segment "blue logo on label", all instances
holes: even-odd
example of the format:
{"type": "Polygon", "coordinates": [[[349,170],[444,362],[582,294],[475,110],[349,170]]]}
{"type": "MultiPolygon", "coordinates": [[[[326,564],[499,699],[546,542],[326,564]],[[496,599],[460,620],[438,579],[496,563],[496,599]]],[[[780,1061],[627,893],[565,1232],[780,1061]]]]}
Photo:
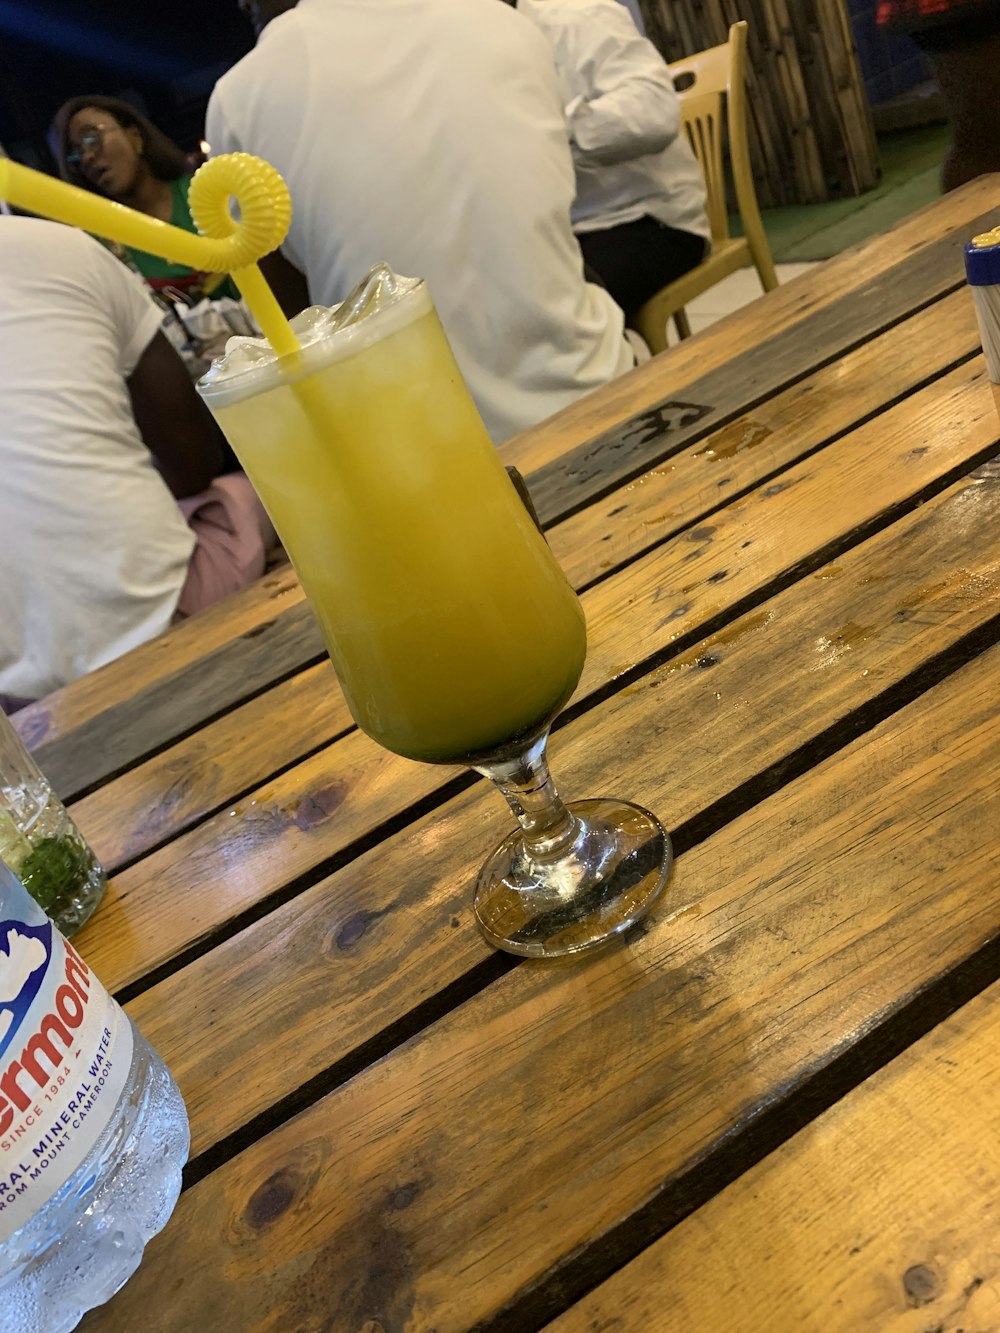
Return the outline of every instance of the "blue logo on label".
{"type": "Polygon", "coordinates": [[[4,1054],[43,984],[52,953],[53,926],[48,922],[39,926],[30,926],[18,920],[0,921],[0,1059],[4,1054]]]}

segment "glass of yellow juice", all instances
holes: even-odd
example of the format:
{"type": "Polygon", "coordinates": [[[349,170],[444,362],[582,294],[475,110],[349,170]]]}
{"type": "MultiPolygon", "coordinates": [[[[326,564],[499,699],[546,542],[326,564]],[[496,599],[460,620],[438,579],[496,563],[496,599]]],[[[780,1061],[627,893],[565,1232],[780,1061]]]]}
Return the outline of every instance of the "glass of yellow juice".
{"type": "Polygon", "coordinates": [[[198,386],[256,488],[302,581],[354,718],[362,729],[389,750],[419,761],[469,765],[499,785],[519,823],[481,871],[475,890],[475,912],[485,936],[496,946],[530,957],[572,953],[608,940],[645,915],[666,882],[671,858],[669,838],[654,816],[629,803],[605,799],[562,805],[544,761],[547,731],[578,683],[587,647],[583,610],[505,469],[463,381],[425,285],[377,266],[340,308],[308,311],[296,323],[303,350],[278,359],[263,341],[240,341],[198,386]]]}

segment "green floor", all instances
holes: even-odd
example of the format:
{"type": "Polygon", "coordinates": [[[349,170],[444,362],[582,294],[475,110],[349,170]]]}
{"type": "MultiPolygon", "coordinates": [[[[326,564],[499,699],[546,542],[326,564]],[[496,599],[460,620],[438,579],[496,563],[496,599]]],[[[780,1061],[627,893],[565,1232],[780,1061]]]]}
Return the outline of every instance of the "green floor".
{"type": "Polygon", "coordinates": [[[882,175],[879,185],[863,196],[817,205],[804,205],[765,210],[763,215],[775,262],[801,262],[828,258],[878,233],[940,196],[940,167],[950,134],[947,125],[937,125],[898,131],[878,137],[882,175]]]}

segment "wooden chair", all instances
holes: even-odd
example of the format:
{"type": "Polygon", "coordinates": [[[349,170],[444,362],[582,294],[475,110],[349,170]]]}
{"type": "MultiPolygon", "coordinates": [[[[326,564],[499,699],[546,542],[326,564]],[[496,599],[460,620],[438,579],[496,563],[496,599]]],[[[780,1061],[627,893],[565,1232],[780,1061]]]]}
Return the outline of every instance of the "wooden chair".
{"type": "Polygon", "coordinates": [[[755,266],[765,292],[779,285],[756,197],[750,163],[746,127],[746,53],[748,24],[742,20],[730,26],[728,42],[674,63],[669,67],[675,81],[690,75],[690,85],[679,90],[683,125],[705,178],[708,216],[711,228],[711,249],[706,259],[696,268],[660,290],[640,310],[634,323],[654,354],[665,349],[667,321],[673,316],[680,338],[690,337],[690,328],[684,308],[687,303],[738,269],[755,266]],[[729,232],[722,140],[722,109],[724,95],[726,100],[729,150],[737,205],[745,235],[733,238],[729,232]]]}

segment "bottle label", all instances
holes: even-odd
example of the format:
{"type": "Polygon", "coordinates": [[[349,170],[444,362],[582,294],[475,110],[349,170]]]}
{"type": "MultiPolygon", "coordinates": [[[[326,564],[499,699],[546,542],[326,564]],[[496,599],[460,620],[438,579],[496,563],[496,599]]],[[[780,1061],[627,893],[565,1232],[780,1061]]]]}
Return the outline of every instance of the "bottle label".
{"type": "Polygon", "coordinates": [[[87,966],[18,885],[14,898],[3,892],[10,880],[0,880],[0,1244],[16,1231],[49,1201],[81,1165],[110,1121],[131,1067],[133,1037],[130,1023],[87,966]]]}

